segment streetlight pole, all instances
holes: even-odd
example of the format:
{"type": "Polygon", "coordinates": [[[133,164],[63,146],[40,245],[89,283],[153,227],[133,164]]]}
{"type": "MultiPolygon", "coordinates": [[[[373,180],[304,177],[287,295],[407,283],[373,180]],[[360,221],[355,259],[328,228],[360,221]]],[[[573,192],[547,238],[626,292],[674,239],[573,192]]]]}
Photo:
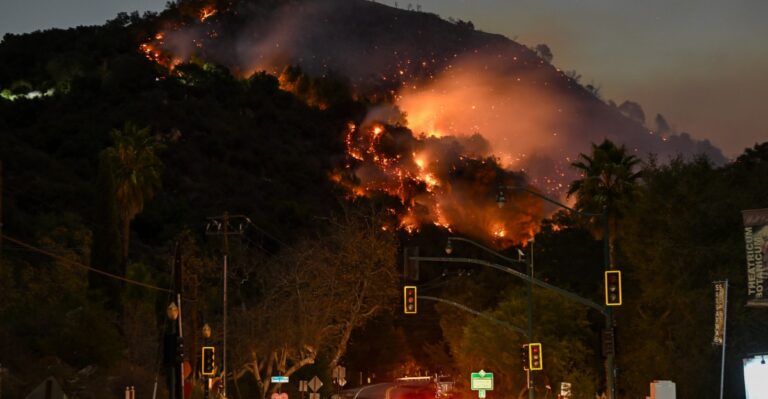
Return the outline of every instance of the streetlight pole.
{"type": "Polygon", "coordinates": [[[164,361],[166,368],[166,376],[169,394],[169,399],[179,399],[183,398],[182,378],[183,378],[183,367],[181,355],[183,354],[180,347],[179,322],[180,311],[175,302],[172,300],[166,310],[167,317],[169,322],[166,329],[164,337],[164,361]]]}
{"type": "MultiPolygon", "coordinates": [[[[534,277],[533,272],[533,240],[531,240],[531,258],[529,262],[522,261],[523,252],[518,249],[518,259],[514,260],[471,240],[460,237],[449,237],[446,247],[446,254],[452,254],[452,242],[453,240],[466,242],[511,263],[522,263],[526,264],[527,286],[527,328],[526,337],[529,343],[533,342],[533,306],[532,289],[534,277]]],[[[529,399],[534,399],[535,393],[533,389],[532,374],[530,369],[526,367],[526,387],[529,399]]]]}
{"type": "MultiPolygon", "coordinates": [[[[497,202],[501,208],[506,201],[503,190],[517,190],[525,192],[578,215],[590,217],[600,217],[603,225],[603,239],[604,267],[605,271],[613,269],[611,262],[609,236],[610,238],[610,226],[607,208],[603,208],[603,213],[594,213],[579,211],[528,188],[517,186],[500,186],[497,198],[497,202]]],[[[608,399],[616,399],[616,378],[615,351],[612,347],[607,349],[605,365],[606,382],[608,393],[608,399]]],[[[604,312],[606,332],[613,336],[614,321],[612,309],[607,305],[604,312]]]]}
{"type": "MultiPolygon", "coordinates": [[[[532,280],[527,282],[527,308],[529,345],[533,340],[533,310],[532,287],[532,280]]],[[[534,399],[534,395],[532,373],[529,366],[526,370],[528,395],[529,399],[534,399]]],[[[526,263],[527,267],[527,273],[531,279],[535,278],[534,277],[533,250],[533,240],[531,240],[531,256],[529,262],[526,263]]]]}

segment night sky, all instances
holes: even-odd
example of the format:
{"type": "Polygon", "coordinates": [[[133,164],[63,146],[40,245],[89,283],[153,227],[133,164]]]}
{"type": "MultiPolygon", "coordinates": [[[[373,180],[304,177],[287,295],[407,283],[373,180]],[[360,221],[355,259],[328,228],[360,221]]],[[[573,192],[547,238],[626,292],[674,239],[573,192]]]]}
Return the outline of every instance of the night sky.
{"type": "MultiPolygon", "coordinates": [[[[768,139],[768,43],[768,22],[768,1],[759,0],[486,0],[398,0],[399,8],[420,4],[423,10],[443,16],[472,21],[479,30],[503,34],[525,45],[548,44],[554,53],[554,64],[562,70],[576,69],[582,76],[582,83],[599,86],[604,97],[620,103],[628,99],[638,102],[644,107],[647,119],[652,120],[656,113],[662,113],[676,130],[690,132],[694,137],[709,139],[729,156],[736,156],[745,148],[768,139]]],[[[29,32],[39,29],[103,23],[120,11],[161,10],[166,0],[0,0],[0,34],[29,32]]],[[[379,3],[394,5],[394,0],[386,0],[379,3]]]]}

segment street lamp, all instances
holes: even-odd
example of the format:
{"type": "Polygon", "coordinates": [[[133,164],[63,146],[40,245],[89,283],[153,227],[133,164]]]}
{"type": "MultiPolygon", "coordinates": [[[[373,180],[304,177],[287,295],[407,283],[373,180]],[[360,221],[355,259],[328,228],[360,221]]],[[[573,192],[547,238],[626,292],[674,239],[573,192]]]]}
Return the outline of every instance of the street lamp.
{"type": "Polygon", "coordinates": [[[179,311],[177,305],[173,302],[171,302],[167,308],[167,316],[171,321],[175,321],[177,320],[179,315],[179,311]]]}
{"type": "Polygon", "coordinates": [[[202,328],[202,332],[203,336],[206,340],[210,339],[212,332],[212,330],[209,324],[207,323],[206,322],[202,328]]]}
{"type": "MultiPolygon", "coordinates": [[[[610,254],[608,212],[604,206],[602,213],[594,213],[579,211],[528,188],[517,186],[499,186],[496,201],[499,207],[503,207],[506,202],[504,190],[515,190],[524,191],[529,194],[574,213],[582,216],[593,217],[601,217],[603,225],[603,236],[604,268],[607,271],[612,269],[610,254]]],[[[616,385],[615,380],[616,374],[615,355],[612,347],[606,354],[605,370],[606,374],[606,383],[608,387],[608,399],[616,399],[616,385]]],[[[606,317],[605,328],[613,337],[613,320],[612,309],[607,306],[604,313],[606,317]]]]}

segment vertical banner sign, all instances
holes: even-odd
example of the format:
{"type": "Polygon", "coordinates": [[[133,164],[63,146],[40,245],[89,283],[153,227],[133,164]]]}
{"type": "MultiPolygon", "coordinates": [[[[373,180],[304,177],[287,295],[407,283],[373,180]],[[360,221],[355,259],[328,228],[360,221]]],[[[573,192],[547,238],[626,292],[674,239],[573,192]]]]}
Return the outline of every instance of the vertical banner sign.
{"type": "Polygon", "coordinates": [[[719,281],[714,283],[715,293],[715,319],[713,345],[723,345],[725,321],[725,281],[719,281]]]}
{"type": "Polygon", "coordinates": [[[768,208],[763,209],[747,210],[742,211],[744,223],[744,232],[746,252],[747,268],[747,306],[755,306],[768,307],[768,298],[766,298],[765,285],[768,274],[768,262],[765,260],[768,255],[768,208]]]}

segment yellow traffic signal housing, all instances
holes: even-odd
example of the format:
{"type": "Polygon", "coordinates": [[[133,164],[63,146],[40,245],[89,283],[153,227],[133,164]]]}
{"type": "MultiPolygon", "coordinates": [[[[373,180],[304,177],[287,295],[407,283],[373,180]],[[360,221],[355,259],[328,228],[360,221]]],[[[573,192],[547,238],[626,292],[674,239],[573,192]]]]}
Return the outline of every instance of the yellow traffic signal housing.
{"type": "Polygon", "coordinates": [[[215,373],[215,363],[214,358],[215,348],[210,346],[206,346],[202,348],[202,358],[203,362],[201,375],[206,376],[213,376],[215,373]]]}
{"type": "Polygon", "coordinates": [[[404,286],[404,314],[417,314],[417,286],[404,286]]]}
{"type": "Polygon", "coordinates": [[[605,272],[605,304],[608,306],[617,306],[622,305],[622,294],[621,271],[617,270],[609,270],[605,272]]]}
{"type": "Polygon", "coordinates": [[[543,370],[543,358],[542,347],[541,343],[531,343],[528,345],[529,365],[529,370],[543,370]]]}

